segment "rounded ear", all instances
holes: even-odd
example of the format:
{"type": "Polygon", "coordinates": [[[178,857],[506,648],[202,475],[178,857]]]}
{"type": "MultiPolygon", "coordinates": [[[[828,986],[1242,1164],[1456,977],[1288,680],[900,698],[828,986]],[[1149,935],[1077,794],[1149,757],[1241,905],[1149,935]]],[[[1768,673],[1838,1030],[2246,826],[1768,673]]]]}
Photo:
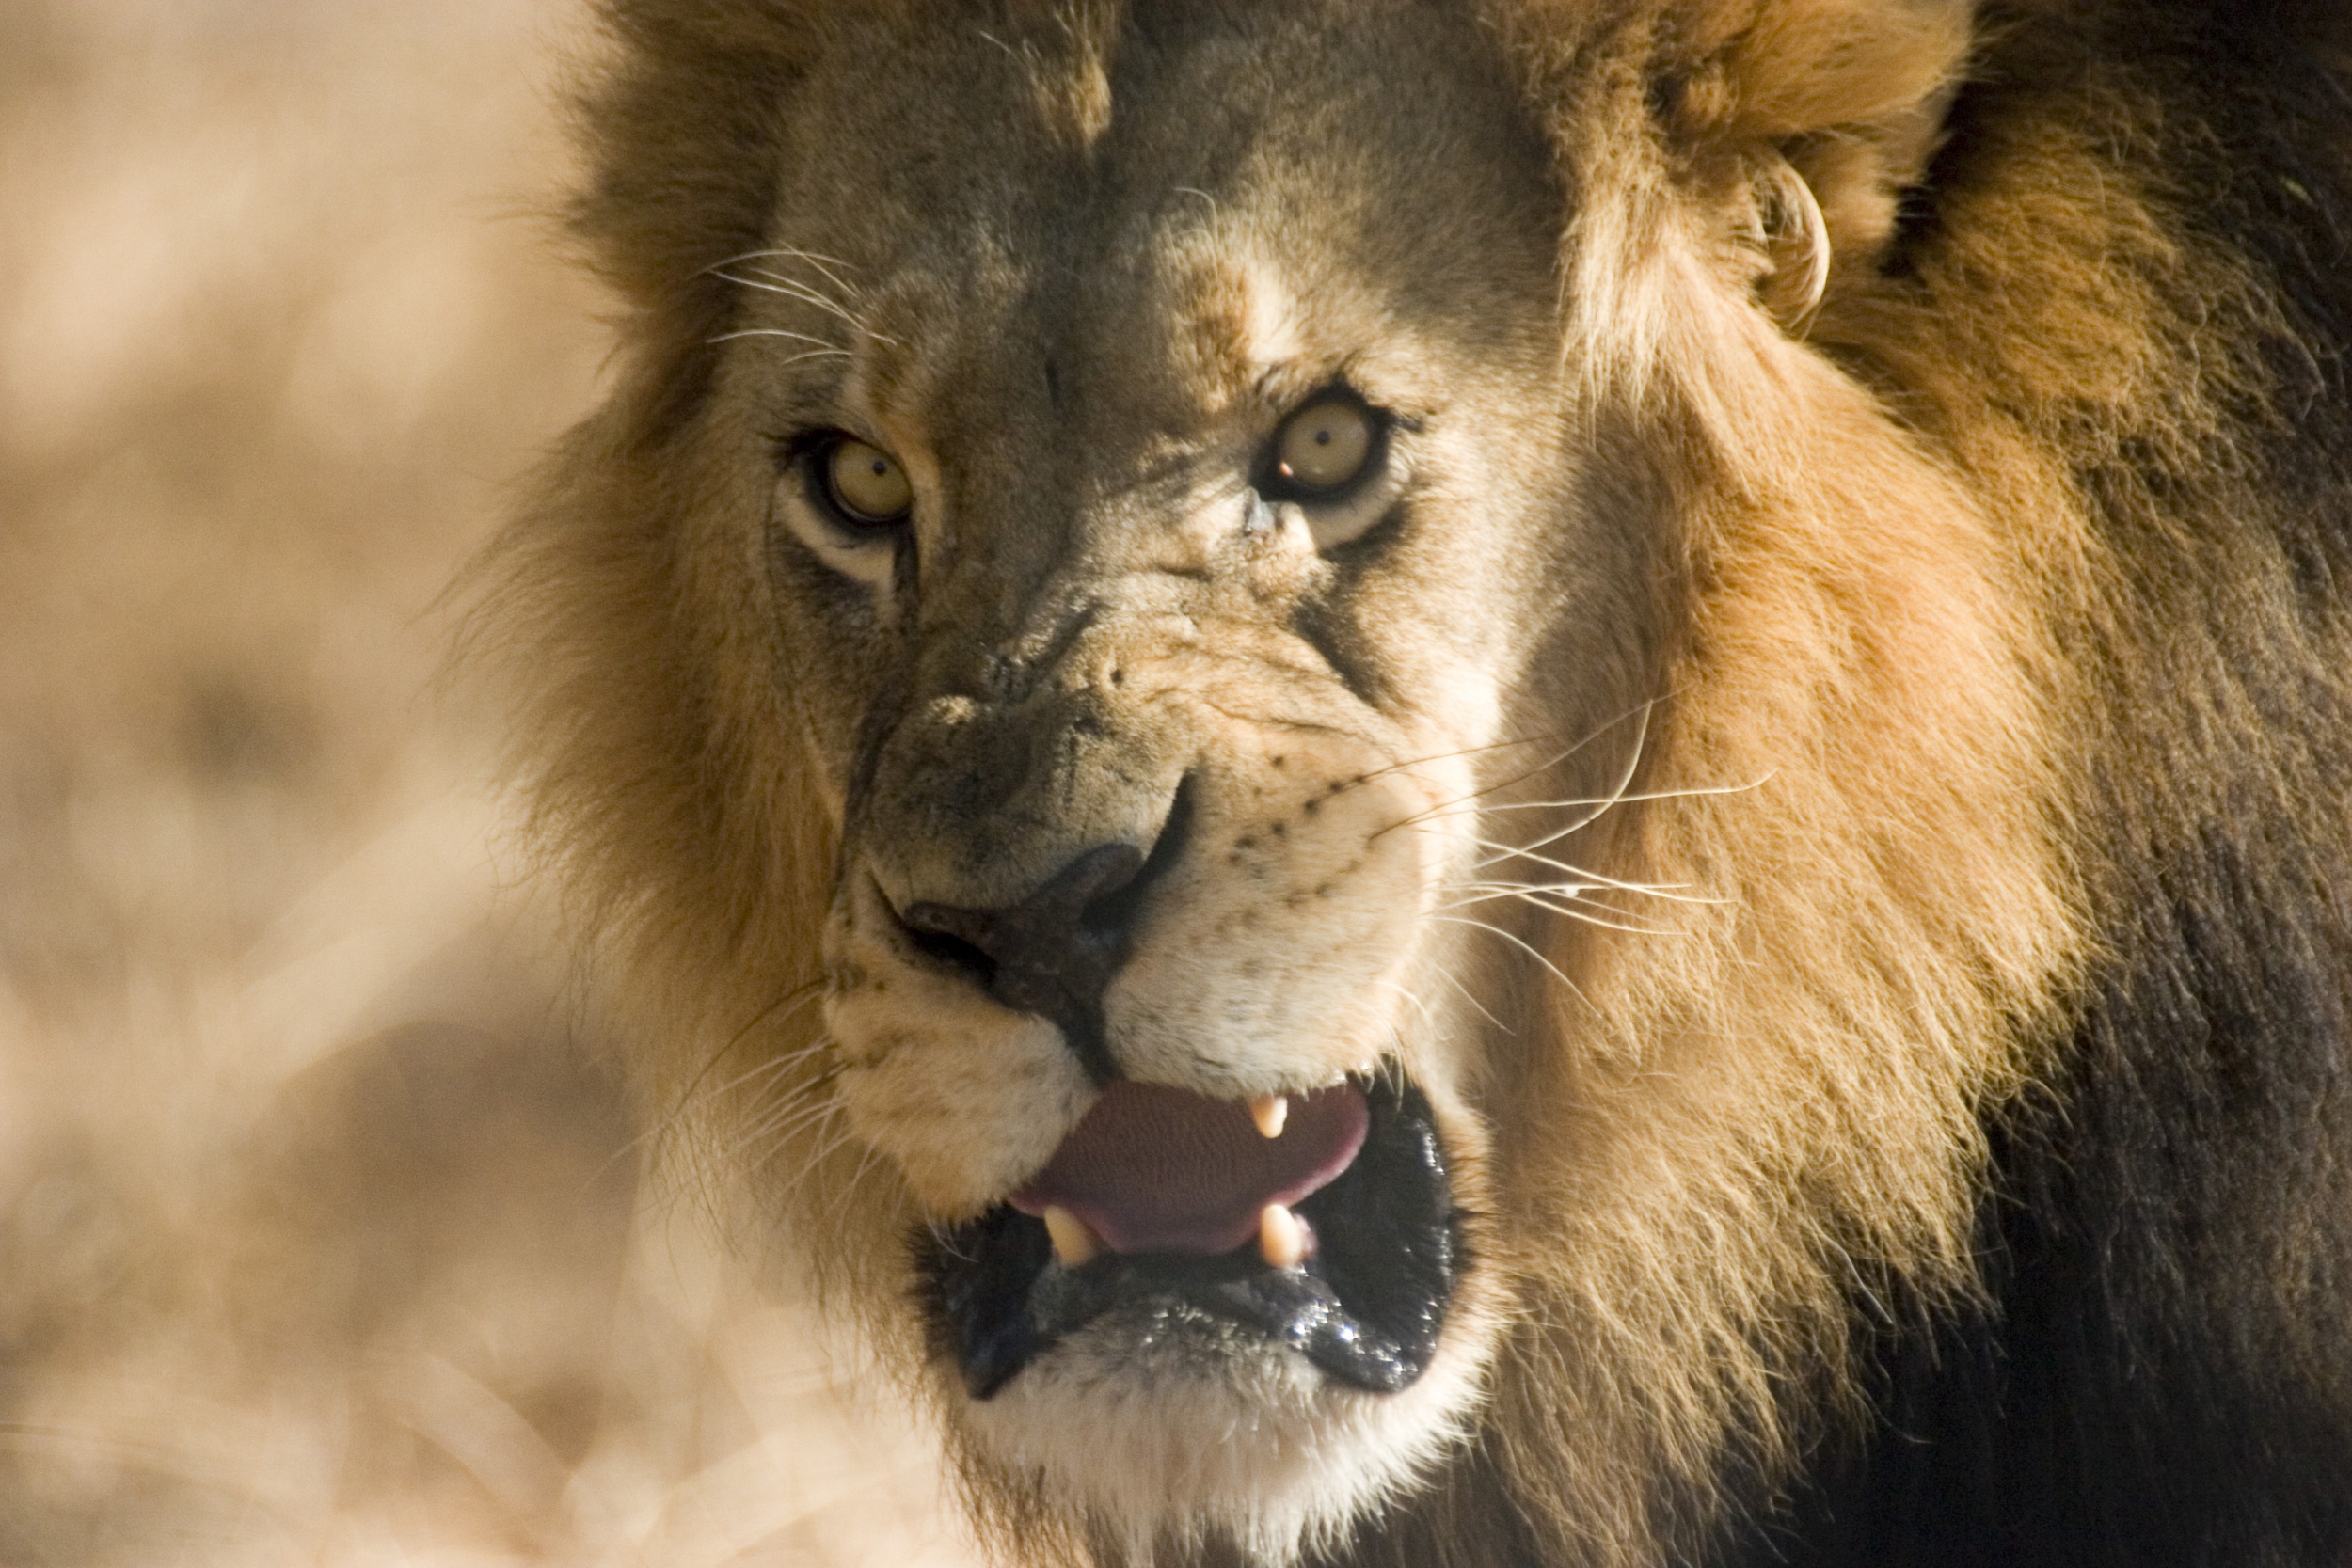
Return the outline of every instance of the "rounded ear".
{"type": "Polygon", "coordinates": [[[1684,162],[1738,203],[1734,224],[1762,256],[1759,297],[1784,325],[1801,333],[1824,302],[1871,273],[1895,232],[1902,192],[1920,179],[1943,139],[1945,121],[1973,44],[1973,0],[1732,0],[1703,8],[1667,48],[1666,88],[1657,95],[1670,140],[1684,162]]]}

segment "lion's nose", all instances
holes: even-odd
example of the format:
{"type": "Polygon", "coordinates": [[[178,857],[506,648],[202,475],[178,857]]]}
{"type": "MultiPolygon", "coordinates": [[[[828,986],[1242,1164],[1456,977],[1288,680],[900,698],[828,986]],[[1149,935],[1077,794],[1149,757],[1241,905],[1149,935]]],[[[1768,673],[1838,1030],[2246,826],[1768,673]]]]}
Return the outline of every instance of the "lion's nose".
{"type": "Polygon", "coordinates": [[[897,912],[919,950],[962,970],[1002,1005],[1053,1021],[1098,1082],[1117,1076],[1104,1035],[1102,996],[1127,956],[1148,890],[1181,851],[1189,790],[1180,789],[1150,854],[1124,841],[1098,845],[1079,853],[1025,899],[1006,908],[971,909],[932,902],[916,902],[897,912]]]}

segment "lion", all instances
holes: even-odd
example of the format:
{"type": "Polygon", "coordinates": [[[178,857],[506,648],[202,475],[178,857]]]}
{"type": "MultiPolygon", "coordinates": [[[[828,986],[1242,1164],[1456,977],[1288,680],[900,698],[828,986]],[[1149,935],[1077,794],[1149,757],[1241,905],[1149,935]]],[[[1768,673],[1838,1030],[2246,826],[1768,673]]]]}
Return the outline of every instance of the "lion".
{"type": "Polygon", "coordinates": [[[2352,33],[2330,7],[2196,0],[605,0],[612,49],[581,101],[589,174],[574,227],[622,307],[610,400],[564,443],[496,558],[495,616],[527,705],[518,765],[645,1113],[748,1258],[805,1281],[938,1421],[977,1532],[1004,1560],[1082,1564],[2339,1563],[2352,1557],[2352,620],[2338,586],[2352,570],[2352,33]]]}

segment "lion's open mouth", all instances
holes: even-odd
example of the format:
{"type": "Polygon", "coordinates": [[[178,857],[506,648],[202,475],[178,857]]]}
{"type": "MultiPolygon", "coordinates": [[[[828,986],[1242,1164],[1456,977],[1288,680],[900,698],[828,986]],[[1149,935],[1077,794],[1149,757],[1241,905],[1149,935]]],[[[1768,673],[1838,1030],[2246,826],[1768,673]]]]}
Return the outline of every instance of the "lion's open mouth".
{"type": "Polygon", "coordinates": [[[987,1399],[1059,1339],[1116,1309],[1182,1307],[1245,1327],[1295,1349],[1327,1375],[1365,1391],[1392,1392],[1410,1385],[1430,1364],[1456,1277],[1460,1245],[1450,1181],[1428,1101],[1418,1089],[1382,1075],[1272,1105],[1216,1101],[1162,1086],[1113,1084],[1037,1178],[1008,1202],[975,1220],[917,1242],[928,1306],[975,1399],[987,1399]]]}

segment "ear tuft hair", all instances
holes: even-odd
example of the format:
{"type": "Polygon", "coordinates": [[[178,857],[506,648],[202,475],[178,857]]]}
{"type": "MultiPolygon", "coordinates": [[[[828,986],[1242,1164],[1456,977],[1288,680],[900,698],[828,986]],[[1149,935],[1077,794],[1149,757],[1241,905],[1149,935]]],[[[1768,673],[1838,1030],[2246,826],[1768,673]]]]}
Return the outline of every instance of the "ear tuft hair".
{"type": "Polygon", "coordinates": [[[1951,81],[1968,55],[1974,28],[1970,0],[1748,0],[1705,11],[1681,44],[1689,65],[1677,106],[1684,130],[1750,140],[1782,140],[1836,130],[1859,132],[1902,127],[1951,81]]]}
{"type": "Polygon", "coordinates": [[[1774,155],[1759,160],[1755,170],[1755,188],[1763,245],[1770,267],[1758,289],[1768,309],[1788,333],[1802,338],[1820,309],[1828,288],[1835,251],[1824,214],[1810,182],[1786,157],[1774,155]]]}
{"type": "Polygon", "coordinates": [[[1823,300],[1872,267],[1894,234],[1901,192],[1920,179],[1942,138],[1944,120],[1973,45],[1974,7],[1969,0],[1744,0],[1703,12],[1667,49],[1675,91],[1665,100],[1668,135],[1702,168],[1731,160],[1745,171],[1771,270],[1760,290],[1768,307],[1790,330],[1803,330],[1823,300]]]}

